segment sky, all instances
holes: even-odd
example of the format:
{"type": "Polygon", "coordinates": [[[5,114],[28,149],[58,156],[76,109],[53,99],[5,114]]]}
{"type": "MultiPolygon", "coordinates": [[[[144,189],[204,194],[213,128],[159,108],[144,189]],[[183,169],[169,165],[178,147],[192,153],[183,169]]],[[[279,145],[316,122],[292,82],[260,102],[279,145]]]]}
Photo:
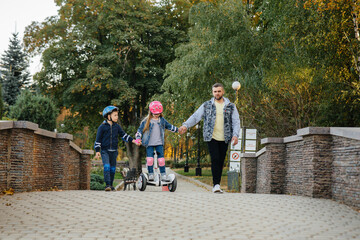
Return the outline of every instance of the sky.
{"type": "MultiPolygon", "coordinates": [[[[24,35],[25,27],[29,25],[34,21],[40,22],[44,21],[47,17],[57,15],[58,8],[54,2],[54,0],[0,0],[0,55],[4,54],[4,51],[8,49],[9,43],[13,33],[16,31],[19,33],[18,37],[21,41],[24,35]]],[[[32,75],[37,72],[41,69],[40,56],[35,56],[37,57],[31,58],[29,70],[32,75]]]]}

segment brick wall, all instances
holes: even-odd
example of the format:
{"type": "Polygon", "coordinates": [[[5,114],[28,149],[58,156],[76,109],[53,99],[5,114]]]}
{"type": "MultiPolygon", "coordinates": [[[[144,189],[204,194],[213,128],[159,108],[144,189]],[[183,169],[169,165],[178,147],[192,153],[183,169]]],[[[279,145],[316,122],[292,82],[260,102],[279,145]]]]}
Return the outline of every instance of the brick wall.
{"type": "Polygon", "coordinates": [[[275,193],[280,194],[284,193],[285,169],[285,156],[284,158],[285,150],[284,145],[281,140],[283,139],[273,138],[271,142],[266,147],[266,151],[257,158],[257,180],[256,193],[275,193]]]}
{"type": "Polygon", "coordinates": [[[360,147],[359,140],[350,139],[342,137],[333,136],[333,147],[332,151],[333,155],[333,162],[332,185],[332,198],[336,200],[344,203],[348,205],[356,206],[360,206],[360,147]]]}
{"type": "Polygon", "coordinates": [[[256,155],[252,153],[242,153],[241,156],[243,164],[241,166],[241,192],[254,193],[256,192],[257,170],[257,162],[256,155]]]}
{"type": "Polygon", "coordinates": [[[271,162],[266,160],[271,158],[270,157],[270,152],[268,151],[263,154],[257,158],[257,170],[256,181],[256,185],[255,190],[256,188],[256,193],[269,193],[271,192],[270,185],[268,182],[271,177],[271,168],[270,166],[271,162]]]}
{"type": "Polygon", "coordinates": [[[304,141],[297,141],[295,142],[291,142],[285,145],[285,151],[286,153],[285,158],[285,167],[286,171],[285,180],[285,186],[284,193],[286,194],[301,195],[305,195],[305,190],[306,188],[304,182],[304,178],[307,178],[305,174],[311,172],[311,165],[307,164],[303,161],[303,147],[304,141]]]}
{"type": "Polygon", "coordinates": [[[53,180],[54,178],[54,172],[53,163],[51,159],[53,155],[53,151],[52,148],[55,140],[50,138],[35,134],[34,137],[33,153],[32,164],[33,164],[32,169],[32,189],[45,189],[54,184],[53,180]]]}
{"type": "Polygon", "coordinates": [[[360,210],[360,128],[319,128],[311,127],[309,128],[299,129],[297,135],[284,138],[270,138],[262,139],[262,143],[266,146],[253,156],[249,156],[243,155],[241,163],[242,173],[242,181],[246,185],[241,187],[242,192],[255,192],[251,189],[256,189],[256,193],[272,193],[298,195],[319,198],[333,199],[337,201],[341,202],[360,210]],[[249,164],[249,161],[255,158],[256,164],[249,164]]]}
{"type": "Polygon", "coordinates": [[[62,133],[58,134],[38,128],[38,125],[30,122],[22,121],[15,122],[11,121],[0,121],[0,191],[11,188],[18,192],[38,190],[47,190],[54,187],[65,190],[90,189],[90,167],[91,169],[90,156],[94,152],[90,150],[82,150],[72,142],[72,135],[62,133]]]}

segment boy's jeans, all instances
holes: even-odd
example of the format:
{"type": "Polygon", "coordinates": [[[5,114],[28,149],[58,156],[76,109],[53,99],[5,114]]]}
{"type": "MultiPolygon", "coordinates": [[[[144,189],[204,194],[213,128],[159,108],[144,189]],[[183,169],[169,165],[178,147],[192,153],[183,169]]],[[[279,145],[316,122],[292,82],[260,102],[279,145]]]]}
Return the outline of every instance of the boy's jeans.
{"type": "Polygon", "coordinates": [[[104,180],[106,184],[106,186],[112,186],[113,184],[115,174],[116,170],[116,160],[118,153],[118,151],[115,151],[101,150],[101,154],[104,170],[104,180]]]}
{"type": "MultiPolygon", "coordinates": [[[[157,154],[158,162],[158,166],[160,170],[160,173],[164,174],[166,173],[165,166],[160,166],[159,161],[160,158],[164,159],[164,150],[163,145],[160,145],[156,146],[148,146],[146,149],[146,156],[149,157],[153,158],[154,156],[154,148],[157,154]]],[[[148,171],[149,173],[153,173],[153,165],[149,166],[148,164],[148,171]]]]}

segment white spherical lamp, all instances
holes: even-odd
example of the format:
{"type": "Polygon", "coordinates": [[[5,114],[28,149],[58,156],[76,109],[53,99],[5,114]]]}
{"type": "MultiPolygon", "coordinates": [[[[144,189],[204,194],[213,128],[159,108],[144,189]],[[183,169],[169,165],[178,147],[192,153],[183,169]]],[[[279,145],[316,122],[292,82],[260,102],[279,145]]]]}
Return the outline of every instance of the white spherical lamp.
{"type": "Polygon", "coordinates": [[[236,91],[238,91],[241,87],[241,86],[240,82],[236,81],[235,80],[232,84],[232,88],[236,91]]]}

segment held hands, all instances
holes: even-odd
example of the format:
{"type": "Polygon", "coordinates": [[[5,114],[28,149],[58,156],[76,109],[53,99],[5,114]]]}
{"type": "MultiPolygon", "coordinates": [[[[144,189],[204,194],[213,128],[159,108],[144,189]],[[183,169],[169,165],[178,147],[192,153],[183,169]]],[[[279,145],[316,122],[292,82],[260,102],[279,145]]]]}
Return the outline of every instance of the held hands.
{"type": "Polygon", "coordinates": [[[233,136],[231,142],[233,146],[237,144],[238,142],[238,138],[235,136],[233,136]]]}
{"type": "Polygon", "coordinates": [[[141,146],[141,139],[137,139],[135,140],[131,141],[138,146],[141,146]]]}
{"type": "Polygon", "coordinates": [[[179,131],[180,134],[184,134],[187,130],[187,129],[185,126],[181,126],[178,131],[179,131]]]}
{"type": "Polygon", "coordinates": [[[100,157],[101,156],[100,152],[96,152],[95,158],[98,160],[100,157]]]}

